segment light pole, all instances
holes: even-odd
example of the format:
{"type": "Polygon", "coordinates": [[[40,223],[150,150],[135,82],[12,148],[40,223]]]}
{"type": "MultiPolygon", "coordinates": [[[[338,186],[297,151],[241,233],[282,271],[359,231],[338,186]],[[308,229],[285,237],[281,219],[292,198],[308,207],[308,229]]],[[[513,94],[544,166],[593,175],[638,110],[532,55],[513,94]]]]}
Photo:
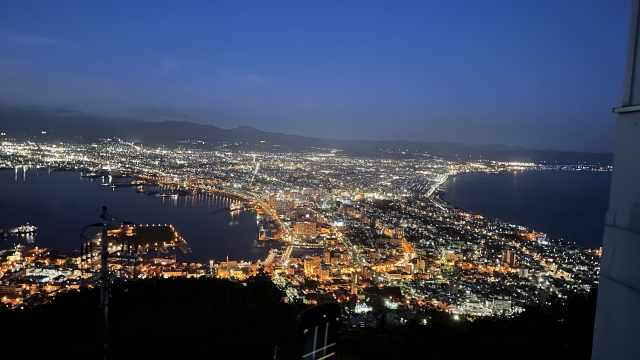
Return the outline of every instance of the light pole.
{"type": "Polygon", "coordinates": [[[102,221],[101,252],[100,288],[100,306],[102,310],[101,337],[101,341],[103,348],[103,359],[107,360],[108,328],[108,302],[109,294],[108,283],[109,279],[108,262],[108,227],[113,220],[111,216],[108,215],[107,210],[107,206],[103,206],[101,215],[102,221]]]}
{"type": "MultiPolygon", "coordinates": [[[[103,206],[101,216],[102,222],[85,226],[80,229],[81,243],[81,258],[80,268],[85,268],[81,265],[83,260],[89,263],[85,267],[93,264],[93,240],[88,238],[83,234],[85,230],[91,227],[101,227],[100,245],[100,271],[99,275],[100,289],[100,307],[102,310],[102,315],[100,331],[100,341],[104,360],[106,360],[108,355],[108,325],[109,287],[112,279],[117,278],[110,273],[108,260],[111,258],[129,259],[138,257],[138,246],[135,242],[133,253],[130,242],[127,251],[124,251],[125,247],[124,242],[122,244],[122,251],[118,251],[113,253],[109,253],[108,236],[108,230],[120,228],[124,224],[138,227],[136,224],[126,221],[119,221],[107,212],[107,206],[103,206]]],[[[133,276],[135,276],[135,260],[134,267],[133,276]]]]}

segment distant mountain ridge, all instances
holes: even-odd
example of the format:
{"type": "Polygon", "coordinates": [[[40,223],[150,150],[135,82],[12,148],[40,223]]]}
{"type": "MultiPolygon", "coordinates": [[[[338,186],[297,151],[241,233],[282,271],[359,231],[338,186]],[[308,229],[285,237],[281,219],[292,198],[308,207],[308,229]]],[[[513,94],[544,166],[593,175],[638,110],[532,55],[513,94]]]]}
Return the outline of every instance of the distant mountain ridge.
{"type": "Polygon", "coordinates": [[[216,144],[224,142],[230,144],[238,143],[237,147],[247,150],[280,151],[303,151],[315,148],[338,149],[352,155],[367,156],[402,157],[418,152],[422,153],[426,152],[449,159],[464,158],[476,159],[480,158],[499,161],[541,162],[567,164],[583,163],[611,165],[613,161],[613,153],[596,153],[569,151],[528,149],[500,144],[472,145],[453,142],[421,142],[402,140],[348,140],[326,139],[279,133],[266,132],[249,126],[241,126],[230,129],[225,129],[212,125],[195,123],[186,121],[168,121],[156,122],[84,116],[71,116],[51,115],[40,112],[18,111],[0,111],[0,132],[6,133],[6,137],[30,138],[38,140],[70,140],[86,142],[95,142],[102,138],[117,137],[127,141],[138,142],[153,146],[176,147],[180,145],[179,141],[194,140],[216,144]]]}

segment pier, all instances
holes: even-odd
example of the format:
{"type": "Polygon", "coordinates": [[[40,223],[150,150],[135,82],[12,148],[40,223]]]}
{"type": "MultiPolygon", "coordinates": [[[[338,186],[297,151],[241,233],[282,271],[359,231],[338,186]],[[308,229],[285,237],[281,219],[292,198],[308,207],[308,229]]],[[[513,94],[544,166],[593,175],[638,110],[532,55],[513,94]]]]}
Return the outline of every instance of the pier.
{"type": "MultiPolygon", "coordinates": [[[[122,226],[116,229],[108,230],[109,246],[110,251],[115,251],[125,246],[133,246],[137,248],[141,251],[154,250],[158,250],[163,251],[170,247],[179,247],[184,253],[191,252],[190,246],[171,224],[142,224],[135,226],[122,226]]],[[[100,234],[97,234],[93,240],[96,244],[100,242],[100,234]]]]}

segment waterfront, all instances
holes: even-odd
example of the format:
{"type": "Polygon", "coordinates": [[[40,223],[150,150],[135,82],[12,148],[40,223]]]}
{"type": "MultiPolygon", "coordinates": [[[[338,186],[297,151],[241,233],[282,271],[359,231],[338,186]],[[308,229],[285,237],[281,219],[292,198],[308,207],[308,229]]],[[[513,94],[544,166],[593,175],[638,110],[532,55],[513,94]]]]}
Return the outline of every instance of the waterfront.
{"type": "Polygon", "coordinates": [[[444,200],[465,210],[525,226],[537,231],[546,232],[549,236],[573,242],[580,246],[597,248],[601,246],[604,229],[604,219],[608,206],[611,172],[561,171],[524,171],[520,172],[502,172],[498,174],[476,173],[458,175],[449,179],[445,186],[444,200]]]}
{"type": "Polygon", "coordinates": [[[14,227],[28,222],[39,227],[37,235],[11,236],[2,245],[7,246],[19,241],[23,243],[32,242],[36,246],[69,251],[78,248],[80,241],[77,229],[88,224],[98,222],[102,205],[107,205],[110,212],[120,219],[143,224],[164,223],[173,224],[191,246],[193,252],[185,254],[177,250],[178,262],[197,262],[206,263],[210,260],[221,261],[228,255],[231,259],[248,261],[263,260],[267,257],[271,243],[260,248],[257,240],[258,234],[257,215],[253,211],[210,213],[215,210],[229,206],[232,202],[226,197],[201,194],[175,198],[151,196],[138,193],[131,187],[113,189],[106,186],[100,186],[102,179],[81,178],[79,172],[55,172],[28,170],[24,177],[21,169],[17,174],[12,170],[0,171],[0,204],[0,227],[14,227]]]}

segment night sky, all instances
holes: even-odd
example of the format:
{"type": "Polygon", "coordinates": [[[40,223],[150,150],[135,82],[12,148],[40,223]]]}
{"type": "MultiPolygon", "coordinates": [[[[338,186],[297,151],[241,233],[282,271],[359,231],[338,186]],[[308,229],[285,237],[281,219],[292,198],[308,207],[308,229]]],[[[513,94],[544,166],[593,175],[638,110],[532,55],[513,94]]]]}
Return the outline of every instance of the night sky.
{"type": "Polygon", "coordinates": [[[246,124],[262,130],[341,139],[397,139],[475,143],[499,143],[529,147],[598,151],[611,151],[614,119],[610,109],[620,104],[625,60],[630,5],[628,0],[468,1],[183,1],[4,1],[0,2],[0,105],[30,109],[55,109],[60,113],[152,120],[176,120],[209,123],[226,129],[246,124]]]}

